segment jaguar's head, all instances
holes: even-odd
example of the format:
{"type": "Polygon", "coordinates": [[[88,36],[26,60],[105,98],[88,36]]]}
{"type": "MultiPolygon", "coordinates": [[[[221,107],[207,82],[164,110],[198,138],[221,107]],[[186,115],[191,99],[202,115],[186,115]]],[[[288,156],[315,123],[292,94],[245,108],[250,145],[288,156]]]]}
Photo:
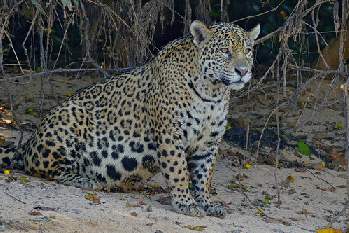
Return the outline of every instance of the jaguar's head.
{"type": "Polygon", "coordinates": [[[222,83],[226,86],[234,90],[238,90],[244,87],[244,84],[250,81],[251,77],[251,71],[253,63],[253,45],[260,32],[260,26],[259,24],[250,31],[248,32],[233,24],[229,23],[222,23],[216,24],[208,28],[201,21],[195,21],[191,24],[190,31],[193,36],[193,41],[198,50],[198,58],[203,74],[212,81],[213,84],[222,83]]]}

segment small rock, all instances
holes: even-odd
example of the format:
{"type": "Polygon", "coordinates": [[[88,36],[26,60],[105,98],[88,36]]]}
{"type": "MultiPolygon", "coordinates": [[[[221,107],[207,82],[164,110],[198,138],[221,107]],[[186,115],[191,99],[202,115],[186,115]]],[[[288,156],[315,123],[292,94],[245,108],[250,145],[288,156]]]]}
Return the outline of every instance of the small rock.
{"type": "Polygon", "coordinates": [[[135,212],[131,212],[130,214],[131,216],[135,216],[135,218],[138,214],[135,212]]]}
{"type": "Polygon", "coordinates": [[[293,188],[292,188],[288,191],[288,195],[290,195],[296,193],[295,189],[293,188]]]}

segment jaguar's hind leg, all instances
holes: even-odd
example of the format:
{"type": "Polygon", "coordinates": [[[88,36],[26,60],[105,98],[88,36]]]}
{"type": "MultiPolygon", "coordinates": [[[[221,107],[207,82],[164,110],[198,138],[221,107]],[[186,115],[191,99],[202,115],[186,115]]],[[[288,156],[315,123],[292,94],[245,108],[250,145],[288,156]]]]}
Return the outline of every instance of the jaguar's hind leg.
{"type": "Polygon", "coordinates": [[[85,177],[81,176],[80,174],[66,173],[62,173],[60,176],[56,177],[56,180],[60,183],[66,185],[72,186],[84,189],[90,189],[94,190],[99,189],[103,187],[101,183],[95,180],[85,177]]]}

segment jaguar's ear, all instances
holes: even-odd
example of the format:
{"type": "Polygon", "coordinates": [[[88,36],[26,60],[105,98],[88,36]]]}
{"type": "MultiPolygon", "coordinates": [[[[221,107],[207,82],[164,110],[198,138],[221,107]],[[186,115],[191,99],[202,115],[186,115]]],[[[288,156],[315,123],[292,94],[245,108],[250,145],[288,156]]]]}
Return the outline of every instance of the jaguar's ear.
{"type": "Polygon", "coordinates": [[[250,39],[252,40],[256,40],[260,33],[260,24],[259,24],[253,28],[249,33],[248,31],[250,39]]]}
{"type": "Polygon", "coordinates": [[[200,21],[196,20],[191,24],[190,29],[190,31],[194,38],[193,42],[198,46],[200,46],[207,40],[211,37],[211,33],[210,30],[200,21]]]}

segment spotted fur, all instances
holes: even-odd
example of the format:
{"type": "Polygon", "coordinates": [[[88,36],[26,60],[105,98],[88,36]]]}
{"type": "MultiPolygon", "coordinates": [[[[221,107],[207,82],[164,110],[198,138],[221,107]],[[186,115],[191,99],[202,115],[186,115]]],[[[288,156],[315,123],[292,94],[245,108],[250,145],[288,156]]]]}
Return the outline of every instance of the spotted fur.
{"type": "Polygon", "coordinates": [[[15,148],[0,148],[0,161],[8,165],[16,163],[28,173],[37,176],[57,180],[61,183],[83,188],[114,188],[128,190],[157,173],[161,171],[169,186],[172,196],[172,205],[176,212],[194,216],[212,215],[222,217],[227,213],[224,208],[213,203],[208,195],[217,153],[217,147],[225,131],[230,91],[241,89],[251,78],[251,69],[253,62],[252,51],[254,42],[260,31],[259,24],[250,33],[233,24],[221,23],[208,28],[202,23],[194,20],[190,29],[192,36],[171,42],[150,62],[125,74],[120,75],[81,91],[49,112],[30,139],[19,149],[19,153],[14,157],[15,148]],[[194,186],[193,196],[189,191],[188,186],[190,179],[194,186]]]}

